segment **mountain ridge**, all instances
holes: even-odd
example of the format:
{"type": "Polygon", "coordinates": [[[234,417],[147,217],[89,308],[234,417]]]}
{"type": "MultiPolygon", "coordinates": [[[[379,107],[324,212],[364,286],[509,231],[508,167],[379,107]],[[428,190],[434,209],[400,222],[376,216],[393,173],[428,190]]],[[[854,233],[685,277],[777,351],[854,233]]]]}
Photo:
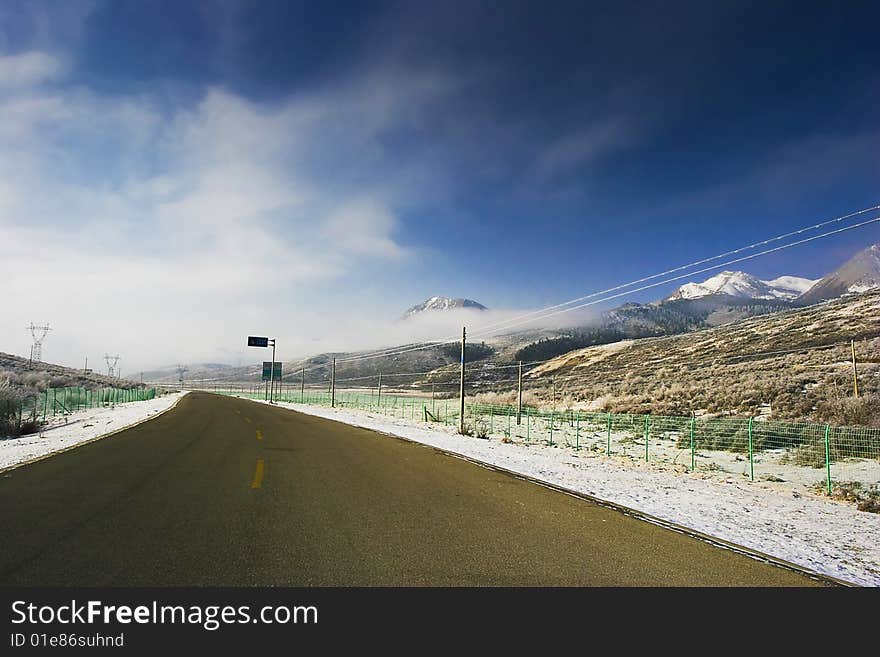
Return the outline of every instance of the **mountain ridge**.
{"type": "Polygon", "coordinates": [[[779,300],[790,301],[796,299],[818,282],[818,279],[814,280],[793,276],[781,276],[771,280],[762,280],[746,272],[725,270],[700,283],[689,282],[681,286],[663,301],[682,299],[694,299],[719,294],[736,297],[767,300],[779,300]]]}
{"type": "Polygon", "coordinates": [[[469,309],[481,311],[485,311],[489,309],[482,304],[471,299],[463,298],[456,298],[441,296],[433,296],[420,303],[409,308],[402,314],[402,319],[407,319],[428,312],[449,311],[463,309],[469,309]]]}
{"type": "Polygon", "coordinates": [[[880,244],[874,244],[857,253],[840,267],[818,281],[808,290],[797,299],[798,305],[806,306],[839,297],[848,294],[861,293],[880,288],[880,244]]]}

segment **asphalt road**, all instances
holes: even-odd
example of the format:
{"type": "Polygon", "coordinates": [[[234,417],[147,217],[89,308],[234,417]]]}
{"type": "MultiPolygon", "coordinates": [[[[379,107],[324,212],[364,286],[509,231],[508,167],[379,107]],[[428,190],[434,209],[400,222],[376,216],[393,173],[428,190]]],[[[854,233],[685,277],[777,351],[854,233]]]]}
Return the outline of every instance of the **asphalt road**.
{"type": "Polygon", "coordinates": [[[690,586],[694,585],[815,586],[811,579],[597,505],[406,441],[255,402],[192,392],[170,412],[127,431],[0,475],[0,585],[114,586],[509,585],[690,586]]]}

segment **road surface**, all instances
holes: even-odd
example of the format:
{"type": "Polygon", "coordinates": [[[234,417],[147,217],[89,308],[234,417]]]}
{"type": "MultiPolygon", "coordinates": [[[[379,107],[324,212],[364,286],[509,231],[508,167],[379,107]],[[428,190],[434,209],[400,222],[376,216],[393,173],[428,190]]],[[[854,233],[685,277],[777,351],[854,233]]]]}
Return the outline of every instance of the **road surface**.
{"type": "Polygon", "coordinates": [[[172,411],[124,432],[0,475],[0,523],[4,540],[0,555],[0,585],[125,586],[587,585],[610,586],[720,585],[805,586],[818,584],[807,577],[625,515],[617,511],[408,442],[350,426],[249,401],[197,392],[186,395],[172,411]]]}

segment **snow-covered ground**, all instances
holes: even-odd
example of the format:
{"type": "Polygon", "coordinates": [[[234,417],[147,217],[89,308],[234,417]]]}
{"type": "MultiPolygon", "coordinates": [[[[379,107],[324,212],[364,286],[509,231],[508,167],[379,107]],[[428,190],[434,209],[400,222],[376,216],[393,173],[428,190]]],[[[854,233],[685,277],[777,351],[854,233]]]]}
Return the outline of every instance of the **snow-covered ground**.
{"type": "Polygon", "coordinates": [[[101,407],[77,411],[65,416],[55,416],[40,433],[0,440],[0,471],[61,451],[137,424],[169,409],[186,393],[175,393],[150,400],[118,404],[113,407],[101,407]]]}
{"type": "Polygon", "coordinates": [[[742,475],[720,472],[691,472],[682,464],[658,462],[646,463],[558,445],[507,443],[495,437],[487,440],[457,435],[453,426],[420,424],[367,411],[281,403],[279,406],[416,441],[637,510],[692,529],[797,564],[813,571],[865,586],[880,586],[880,515],[858,511],[852,504],[830,500],[806,490],[799,492],[770,481],[748,482],[742,475]]]}

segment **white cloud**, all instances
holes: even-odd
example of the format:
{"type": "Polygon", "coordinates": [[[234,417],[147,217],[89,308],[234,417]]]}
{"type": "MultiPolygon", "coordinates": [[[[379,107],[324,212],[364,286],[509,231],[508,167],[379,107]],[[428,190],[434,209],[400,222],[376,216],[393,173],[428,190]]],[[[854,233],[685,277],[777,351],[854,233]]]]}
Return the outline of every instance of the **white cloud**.
{"type": "Polygon", "coordinates": [[[393,231],[397,221],[387,208],[371,199],[351,201],[328,216],[326,227],[326,233],[332,244],[348,253],[377,256],[387,258],[401,258],[407,252],[387,236],[393,231]]]}
{"type": "Polygon", "coordinates": [[[56,57],[46,53],[37,51],[33,51],[15,55],[0,56],[0,90],[15,88],[27,87],[40,84],[62,74],[65,68],[64,63],[56,57]]]}
{"type": "MultiPolygon", "coordinates": [[[[40,87],[38,83],[60,73],[50,57],[38,52],[19,57],[19,87],[0,98],[0,161],[0,276],[6,311],[0,319],[0,350],[26,354],[25,322],[40,317],[58,327],[45,346],[56,362],[78,364],[86,352],[95,358],[106,349],[124,352],[132,367],[147,367],[185,358],[216,359],[261,322],[284,329],[291,349],[307,350],[307,340],[340,323],[314,306],[314,288],[356,273],[361,263],[377,258],[405,261],[409,250],[396,240],[395,189],[388,181],[389,164],[374,136],[403,110],[385,88],[378,101],[356,85],[265,106],[220,89],[208,90],[200,102],[184,110],[159,110],[148,96],[106,97],[77,87],[40,87]],[[369,121],[353,120],[360,110],[369,121]]],[[[403,91],[407,103],[415,102],[412,89],[403,91]]]]}

